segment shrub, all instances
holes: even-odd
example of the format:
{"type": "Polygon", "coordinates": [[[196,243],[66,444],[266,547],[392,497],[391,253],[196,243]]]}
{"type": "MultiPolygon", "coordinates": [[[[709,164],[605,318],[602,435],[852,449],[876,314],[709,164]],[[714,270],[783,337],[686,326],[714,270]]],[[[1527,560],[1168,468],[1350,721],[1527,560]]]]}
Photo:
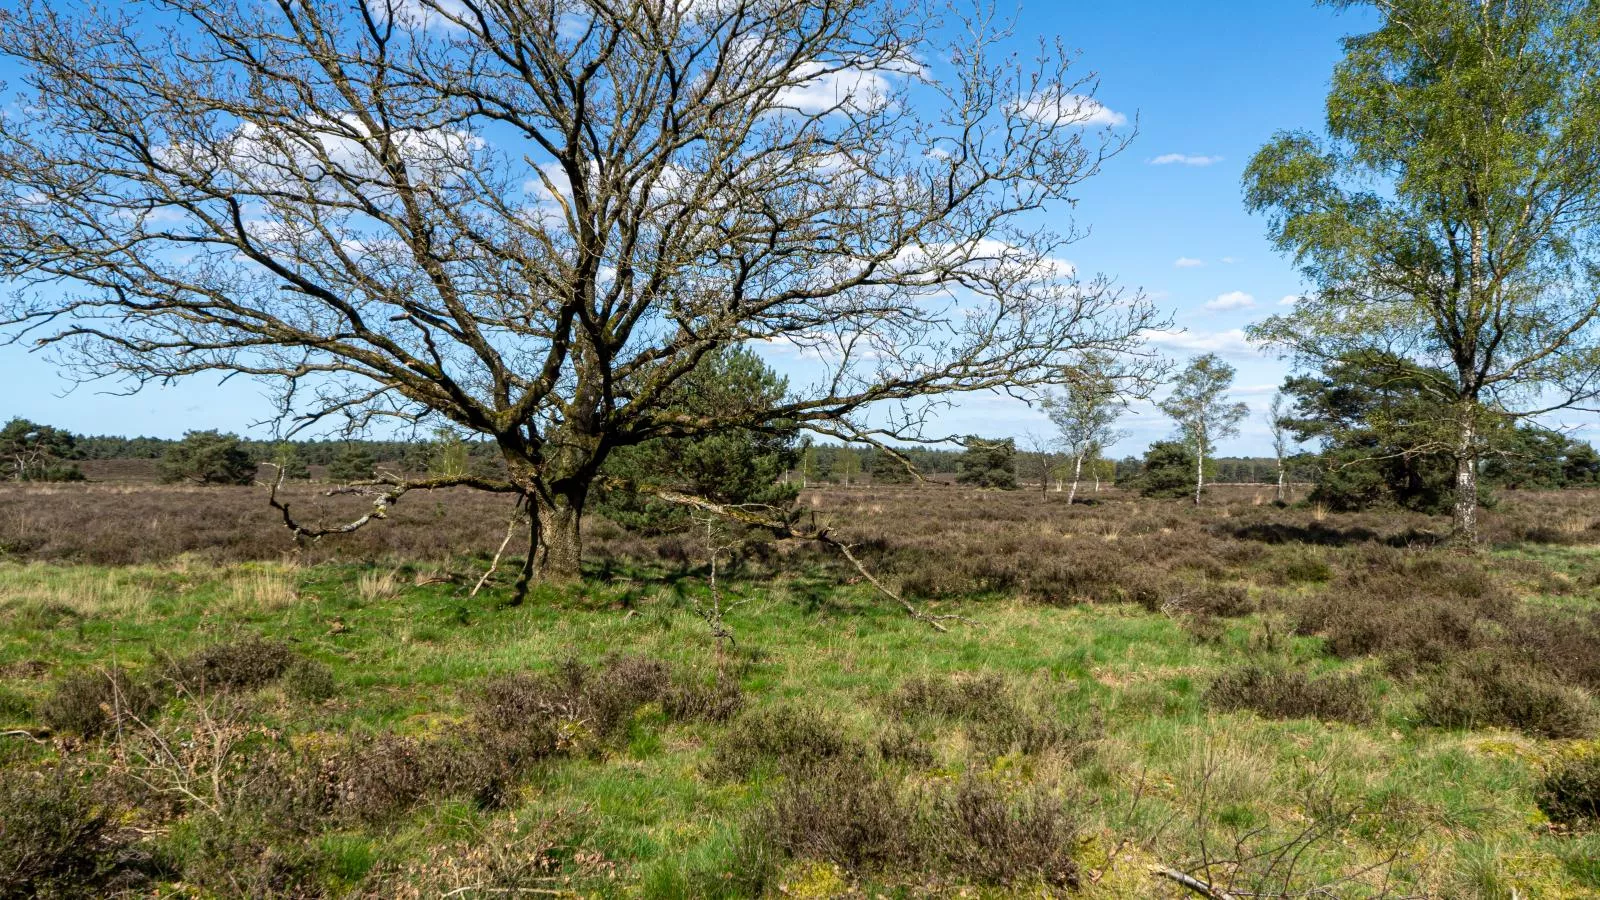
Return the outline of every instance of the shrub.
{"type": "Polygon", "coordinates": [[[188,839],[175,849],[174,867],[181,872],[183,881],[207,891],[206,896],[264,898],[316,898],[326,896],[323,873],[326,864],[325,853],[313,844],[290,837],[272,823],[241,816],[215,816],[207,815],[186,829],[188,839]]]}
{"type": "Polygon", "coordinates": [[[253,483],[257,467],[249,453],[243,449],[237,435],[208,431],[188,431],[182,440],[170,446],[160,463],[160,478],[165,483],[187,482],[200,484],[247,485],[253,483]]]}
{"type": "Polygon", "coordinates": [[[796,858],[831,862],[854,872],[902,873],[920,878],[933,873],[969,883],[1007,885],[1041,882],[1060,887],[1076,887],[1080,875],[1071,854],[1077,843],[1077,828],[1063,803],[1037,788],[1014,798],[993,782],[969,777],[946,787],[911,790],[859,759],[839,758],[791,775],[780,785],[754,830],[759,844],[796,858]]]}
{"type": "Polygon", "coordinates": [[[935,802],[934,831],[949,834],[949,839],[934,844],[948,846],[949,862],[959,875],[981,883],[1008,885],[1041,882],[1059,887],[1077,887],[1080,874],[1071,852],[1076,845],[1078,829],[1065,804],[1037,787],[1017,798],[1009,797],[991,781],[968,777],[962,780],[935,802]]]}
{"type": "Polygon", "coordinates": [[[1334,572],[1328,562],[1302,547],[1298,551],[1277,559],[1278,565],[1272,571],[1280,582],[1294,584],[1326,582],[1332,578],[1334,572]]]}
{"type": "Polygon", "coordinates": [[[665,712],[674,720],[694,720],[714,722],[725,722],[731,719],[743,709],[745,701],[744,695],[737,682],[729,678],[720,678],[710,683],[687,680],[677,680],[668,689],[662,701],[665,712]]]}
{"type": "Polygon", "coordinates": [[[793,857],[829,861],[858,872],[915,867],[923,856],[914,829],[917,814],[913,803],[901,796],[894,783],[875,774],[862,760],[831,757],[815,763],[803,774],[792,775],[776,791],[761,827],[775,847],[793,857]]]}
{"type": "Polygon", "coordinates": [[[318,661],[302,657],[292,662],[282,675],[283,686],[291,695],[304,700],[315,701],[325,700],[337,694],[337,686],[332,670],[326,665],[318,661]]]}
{"type": "Polygon", "coordinates": [[[1536,796],[1537,805],[1553,822],[1567,826],[1592,827],[1600,824],[1600,751],[1592,749],[1585,753],[1565,758],[1553,765],[1543,778],[1536,796]]]}
{"type": "Polygon", "coordinates": [[[1495,589],[1479,593],[1455,588],[1471,586],[1464,580],[1442,579],[1440,583],[1428,583],[1424,572],[1342,579],[1329,589],[1299,602],[1293,610],[1295,632],[1302,634],[1323,634],[1330,652],[1342,657],[1376,654],[1388,655],[1398,669],[1440,664],[1485,642],[1487,634],[1480,624],[1509,620],[1515,607],[1514,600],[1495,589]]]}
{"type": "Polygon", "coordinates": [[[252,636],[235,641],[208,646],[187,657],[168,661],[165,674],[175,682],[194,693],[209,690],[247,690],[260,687],[281,677],[296,659],[288,643],[252,636]]]}
{"type": "Polygon", "coordinates": [[[1370,722],[1375,712],[1370,679],[1357,673],[1316,676],[1300,670],[1292,670],[1255,664],[1248,664],[1225,671],[1209,686],[1205,696],[1208,704],[1222,710],[1252,710],[1265,717],[1282,719],[1311,718],[1359,723],[1370,722]]]}
{"type": "Polygon", "coordinates": [[[1424,680],[1424,699],[1419,710],[1422,723],[1451,728],[1506,727],[1536,736],[1552,738],[1587,737],[1594,729],[1594,715],[1589,699],[1581,692],[1555,682],[1540,672],[1486,653],[1476,653],[1460,659],[1424,680]]]}
{"type": "Polygon", "coordinates": [[[886,761],[906,763],[918,768],[930,767],[936,760],[931,749],[912,729],[901,723],[893,723],[887,727],[877,737],[877,747],[880,757],[886,761]]]}
{"type": "Polygon", "coordinates": [[[715,774],[725,777],[745,777],[768,761],[776,761],[785,769],[865,756],[864,748],[848,737],[840,721],[805,707],[777,707],[747,711],[732,722],[716,747],[712,769],[715,774]]]}
{"type": "Polygon", "coordinates": [[[28,898],[93,896],[114,870],[116,848],[111,813],[94,800],[93,792],[71,772],[60,770],[51,773],[7,771],[0,779],[0,900],[28,898]]]}
{"type": "Polygon", "coordinates": [[[110,729],[126,716],[145,716],[157,706],[160,697],[147,685],[134,679],[125,668],[113,668],[108,670],[90,669],[78,671],[65,676],[39,706],[38,713],[41,721],[54,730],[71,732],[86,737],[94,737],[110,729]]]}
{"type": "Polygon", "coordinates": [[[1073,755],[1081,752],[1099,736],[1099,722],[1066,722],[1030,711],[1015,697],[1009,684],[997,675],[989,674],[977,677],[913,678],[903,683],[887,700],[888,707],[902,717],[935,716],[965,723],[973,740],[986,752],[997,755],[1012,751],[1033,754],[1055,751],[1073,755]]]}

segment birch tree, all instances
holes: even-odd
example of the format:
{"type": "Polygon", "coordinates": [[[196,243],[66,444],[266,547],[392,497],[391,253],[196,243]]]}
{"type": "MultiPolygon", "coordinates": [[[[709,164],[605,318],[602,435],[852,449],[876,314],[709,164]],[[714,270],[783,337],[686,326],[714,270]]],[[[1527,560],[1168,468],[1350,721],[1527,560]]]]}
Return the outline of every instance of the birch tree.
{"type": "Polygon", "coordinates": [[[1274,394],[1267,411],[1267,419],[1276,461],[1277,474],[1276,499],[1278,503],[1286,502],[1286,462],[1291,442],[1288,422],[1289,410],[1283,394],[1279,392],[1274,394]]]}
{"type": "Polygon", "coordinates": [[[1143,393],[1143,384],[1136,379],[1129,381],[1110,359],[1087,359],[1063,390],[1047,395],[1041,404],[1058,433],[1058,445],[1072,461],[1071,485],[1067,500],[1068,506],[1074,502],[1086,459],[1092,459],[1099,451],[1120,439],[1122,435],[1114,425],[1125,411],[1129,395],[1143,393]]]}
{"type": "Polygon", "coordinates": [[[1334,7],[1375,6],[1381,17],[1377,30],[1348,38],[1327,99],[1326,135],[1282,132],[1256,154],[1244,177],[1248,207],[1267,215],[1271,237],[1317,288],[1290,312],[1254,326],[1251,337],[1282,349],[1313,370],[1359,358],[1395,360],[1395,379],[1419,369],[1440,373],[1420,385],[1450,434],[1434,448],[1454,459],[1453,531],[1459,540],[1477,538],[1478,470],[1491,422],[1589,406],[1600,388],[1600,5],[1594,0],[1384,0],[1370,3],[1345,0],[1334,7]]]}
{"type": "Polygon", "coordinates": [[[1160,404],[1160,408],[1175,421],[1184,440],[1194,451],[1196,459],[1194,501],[1197,506],[1201,501],[1204,485],[1204,466],[1207,455],[1220,440],[1237,435],[1239,423],[1248,415],[1249,409],[1246,404],[1227,400],[1227,391],[1231,388],[1235,374],[1234,368],[1214,354],[1205,354],[1192,360],[1176,378],[1171,393],[1160,404]]]}

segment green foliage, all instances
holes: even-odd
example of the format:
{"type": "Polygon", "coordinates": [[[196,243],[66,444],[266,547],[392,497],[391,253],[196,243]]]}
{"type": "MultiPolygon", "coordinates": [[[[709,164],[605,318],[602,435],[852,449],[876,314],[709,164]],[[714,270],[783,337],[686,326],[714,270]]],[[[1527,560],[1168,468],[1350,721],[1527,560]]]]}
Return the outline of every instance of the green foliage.
{"type": "MultiPolygon", "coordinates": [[[[674,434],[671,427],[663,427],[664,435],[612,451],[602,472],[625,483],[669,487],[723,504],[755,504],[786,510],[792,503],[800,486],[779,481],[798,459],[798,428],[788,422],[763,422],[747,428],[732,428],[709,434],[674,434]]],[[[787,383],[752,352],[738,347],[705,357],[697,368],[674,386],[674,399],[667,418],[692,419],[741,407],[757,410],[778,404],[787,392],[787,383]]],[[[626,527],[648,533],[682,528],[689,520],[686,509],[625,488],[606,487],[599,493],[598,506],[605,516],[626,527]]]]}
{"type": "Polygon", "coordinates": [[[958,461],[957,482],[981,487],[1011,490],[1018,486],[1015,468],[1016,449],[1014,439],[989,440],[969,435],[965,440],[966,451],[958,461]]]}
{"type": "Polygon", "coordinates": [[[255,460],[241,445],[237,436],[212,430],[187,432],[182,440],[168,449],[158,466],[162,483],[186,483],[228,485],[247,485],[253,482],[257,468],[255,460]]]}
{"type": "Polygon", "coordinates": [[[871,457],[871,479],[873,484],[907,484],[914,483],[916,479],[903,462],[890,454],[880,450],[875,450],[871,457]]]}
{"type": "MultiPolygon", "coordinates": [[[[1237,434],[1239,423],[1249,412],[1247,404],[1228,401],[1227,393],[1235,377],[1235,369],[1214,354],[1205,354],[1192,360],[1178,376],[1168,397],[1159,403],[1160,408],[1176,422],[1184,442],[1203,460],[1214,453],[1215,443],[1237,434]]],[[[1192,471],[1190,484],[1194,489],[1197,503],[1203,486],[1203,471],[1192,471]]]]}
{"type": "Polygon", "coordinates": [[[446,427],[441,427],[435,430],[435,436],[428,450],[426,462],[428,474],[437,477],[465,477],[472,471],[471,448],[466,440],[454,430],[446,427]]]}
{"type": "Polygon", "coordinates": [[[1497,443],[1483,467],[1483,480],[1511,489],[1555,489],[1593,486],[1600,482],[1600,454],[1588,443],[1571,439],[1561,433],[1530,425],[1523,425],[1505,435],[1497,443]]]}
{"type": "Polygon", "coordinates": [[[1125,486],[1138,491],[1143,496],[1153,498],[1173,498],[1189,496],[1193,489],[1196,462],[1193,450],[1181,441],[1156,441],[1149,447],[1136,474],[1125,482],[1125,486]]]}
{"type": "Polygon", "coordinates": [[[374,457],[363,445],[352,443],[342,447],[329,463],[327,472],[329,480],[343,484],[372,478],[376,464],[374,457]]]}
{"type": "Polygon", "coordinates": [[[0,432],[0,471],[6,479],[16,481],[62,482],[83,480],[84,476],[79,468],[67,461],[77,458],[76,438],[68,432],[49,426],[39,425],[23,418],[12,418],[0,432]]]}
{"type": "MultiPolygon", "coordinates": [[[[1303,132],[1281,132],[1255,155],[1244,176],[1247,206],[1268,216],[1270,237],[1316,287],[1293,310],[1250,327],[1251,339],[1276,345],[1314,367],[1336,362],[1367,366],[1367,384],[1425,381],[1430,417],[1450,422],[1450,437],[1434,450],[1463,465],[1465,487],[1485,449],[1484,420],[1584,402],[1596,395],[1593,374],[1600,354],[1600,297],[1594,274],[1600,270],[1600,169],[1591,164],[1600,146],[1600,18],[1590,0],[1467,3],[1415,0],[1376,3],[1345,0],[1339,6],[1379,6],[1378,27],[1347,40],[1327,101],[1327,141],[1303,132]]],[[[1403,473],[1410,479],[1408,505],[1437,506],[1431,473],[1403,473]]],[[[1471,496],[1458,506],[1458,530],[1472,531],[1471,496]]],[[[1376,486],[1368,476],[1339,490],[1359,494],[1376,486]]],[[[1387,487],[1398,483],[1392,472],[1378,477],[1387,487]]],[[[1418,448],[1433,437],[1405,439],[1418,448]]]]}
{"type": "Polygon", "coordinates": [[[285,479],[294,480],[308,480],[311,476],[309,468],[301,454],[297,445],[292,442],[282,442],[275,447],[271,463],[279,468],[285,479]]]}
{"type": "Polygon", "coordinates": [[[1454,493],[1453,414],[1437,404],[1440,387],[1447,379],[1446,374],[1388,354],[1361,352],[1349,360],[1329,362],[1320,373],[1289,377],[1281,390],[1294,404],[1282,421],[1298,441],[1320,442],[1323,450],[1310,500],[1336,510],[1355,510],[1386,502],[1425,512],[1447,511],[1454,493]]]}

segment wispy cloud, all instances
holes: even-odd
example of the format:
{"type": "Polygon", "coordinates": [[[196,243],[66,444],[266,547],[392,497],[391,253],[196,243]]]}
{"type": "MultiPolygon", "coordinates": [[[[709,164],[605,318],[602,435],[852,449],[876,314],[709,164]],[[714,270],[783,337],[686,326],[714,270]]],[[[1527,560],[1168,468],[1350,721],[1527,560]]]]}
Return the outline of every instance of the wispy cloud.
{"type": "Polygon", "coordinates": [[[1254,308],[1255,304],[1255,298],[1247,293],[1240,291],[1232,291],[1221,295],[1205,304],[1205,309],[1212,311],[1228,311],[1254,308]]]}
{"type": "Polygon", "coordinates": [[[1301,298],[1300,296],[1291,294],[1292,295],[1286,295],[1278,301],[1278,306],[1293,306],[1297,304],[1301,298]]]}
{"type": "Polygon", "coordinates": [[[1039,94],[1017,102],[1013,108],[1018,114],[1036,121],[1058,126],[1092,127],[1096,126],[1117,127],[1127,123],[1126,116],[1107,107],[1092,97],[1070,94],[1039,94]]]}
{"type": "Polygon", "coordinates": [[[1236,262],[1236,258],[1230,256],[1226,257],[1222,257],[1220,261],[1224,264],[1228,264],[1230,265],[1236,262]]]}
{"type": "Polygon", "coordinates": [[[1172,264],[1178,268],[1192,268],[1204,266],[1204,261],[1199,259],[1184,257],[1180,257],[1172,264]]]}
{"type": "Polygon", "coordinates": [[[1198,167],[1210,166],[1223,160],[1223,156],[1201,155],[1192,155],[1177,153],[1169,153],[1155,157],[1148,162],[1152,165],[1180,165],[1198,167]]]}
{"type": "Polygon", "coordinates": [[[1209,332],[1161,330],[1150,332],[1147,339],[1153,344],[1170,350],[1190,352],[1212,352],[1235,356],[1254,355],[1254,351],[1242,329],[1230,329],[1225,331],[1209,332]]]}

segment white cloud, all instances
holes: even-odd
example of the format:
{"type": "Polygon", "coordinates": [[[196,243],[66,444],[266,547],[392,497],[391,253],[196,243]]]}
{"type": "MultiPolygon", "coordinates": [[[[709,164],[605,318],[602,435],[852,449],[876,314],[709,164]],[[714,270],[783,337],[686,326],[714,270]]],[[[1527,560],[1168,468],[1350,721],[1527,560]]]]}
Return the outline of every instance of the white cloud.
{"type": "Polygon", "coordinates": [[[1077,94],[1044,94],[1031,97],[1013,104],[1012,111],[1030,119],[1051,125],[1065,127],[1085,127],[1098,126],[1115,127],[1127,124],[1126,116],[1107,107],[1094,98],[1077,94]]]}
{"type": "Polygon", "coordinates": [[[1205,265],[1204,261],[1199,259],[1184,257],[1180,257],[1172,264],[1176,267],[1181,268],[1191,268],[1200,267],[1205,265]]]}
{"type": "Polygon", "coordinates": [[[1278,384],[1257,384],[1233,387],[1230,393],[1241,396],[1263,396],[1271,394],[1278,390],[1278,384]]]}
{"type": "Polygon", "coordinates": [[[1154,345],[1172,350],[1188,352],[1213,352],[1228,355],[1252,355],[1256,354],[1241,328],[1215,332],[1198,332],[1192,331],[1158,330],[1148,333],[1148,339],[1154,345]]]}
{"type": "Polygon", "coordinates": [[[1255,304],[1254,297],[1242,291],[1232,291],[1221,295],[1205,304],[1205,309],[1212,311],[1227,311],[1253,308],[1255,304]]]}
{"type": "Polygon", "coordinates": [[[1152,165],[1170,165],[1177,164],[1186,166],[1203,167],[1212,165],[1223,160],[1222,156],[1191,155],[1176,153],[1170,153],[1157,156],[1148,162],[1152,165]]]}
{"type": "Polygon", "coordinates": [[[785,89],[776,101],[778,105],[809,115],[814,115],[841,108],[862,111],[882,109],[887,103],[893,87],[884,73],[862,70],[840,71],[819,71],[818,75],[798,86],[785,89]]]}
{"type": "Polygon", "coordinates": [[[1286,295],[1278,301],[1278,306],[1293,306],[1297,304],[1301,298],[1300,296],[1291,294],[1292,295],[1286,295]]]}
{"type": "Polygon", "coordinates": [[[1228,264],[1230,265],[1236,262],[1236,258],[1230,256],[1228,257],[1222,257],[1220,261],[1224,264],[1228,264]]]}

